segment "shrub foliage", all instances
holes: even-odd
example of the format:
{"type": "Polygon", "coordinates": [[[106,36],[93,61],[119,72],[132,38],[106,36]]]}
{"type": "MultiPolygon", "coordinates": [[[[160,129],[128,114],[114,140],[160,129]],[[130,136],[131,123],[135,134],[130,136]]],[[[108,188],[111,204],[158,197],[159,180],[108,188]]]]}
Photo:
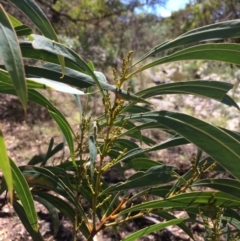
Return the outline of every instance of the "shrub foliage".
{"type": "Polygon", "coordinates": [[[193,239],[193,234],[186,224],[199,222],[206,226],[205,240],[219,240],[223,236],[230,240],[238,239],[240,218],[238,211],[240,203],[240,133],[210,124],[192,116],[166,110],[156,111],[147,98],[167,94],[185,94],[198,95],[219,101],[224,105],[235,107],[239,111],[238,105],[227,93],[234,86],[227,82],[198,80],[163,84],[132,93],[127,82],[135,75],[147,69],[170,62],[200,59],[220,61],[232,64],[240,64],[240,45],[232,43],[209,43],[213,39],[240,38],[240,20],[221,22],[190,31],[174,39],[160,44],[152,49],[134,64],[131,64],[132,52],[130,51],[122,63],[122,70],[120,74],[113,70],[114,86],[108,83],[103,73],[96,71],[92,62],[86,63],[77,53],[60,43],[49,21],[33,0],[10,0],[15,5],[24,12],[43,35],[33,34],[31,29],[6,12],[0,6],[0,53],[4,63],[0,68],[0,92],[18,96],[26,112],[28,100],[47,108],[51,116],[60,128],[68,145],[70,156],[54,167],[49,160],[52,156],[63,149],[63,142],[55,146],[52,138],[46,154],[33,157],[25,166],[18,167],[7,154],[3,136],[0,130],[0,167],[4,175],[4,180],[1,184],[0,192],[9,191],[9,199],[25,227],[34,240],[44,240],[38,228],[37,216],[34,206],[34,200],[46,206],[51,215],[55,233],[58,229],[58,212],[64,213],[72,222],[74,227],[74,240],[77,240],[77,235],[80,231],[88,241],[93,240],[96,234],[107,227],[117,227],[137,218],[153,214],[166,220],[137,231],[122,239],[126,241],[136,240],[140,237],[172,225],[177,225],[193,239]],[[103,114],[99,116],[91,116],[90,111],[79,106],[81,116],[79,133],[75,133],[61,111],[37,90],[46,88],[66,92],[76,96],[93,94],[93,88],[101,94],[103,114]],[[175,167],[151,159],[148,153],[188,143],[192,143],[198,147],[198,153],[192,159],[192,167],[186,174],[179,175],[175,167]],[[143,130],[156,128],[172,137],[163,142],[157,143],[145,135],[143,130]],[[103,180],[103,174],[115,166],[125,181],[112,185],[103,180]],[[205,173],[217,172],[228,173],[231,178],[204,178],[205,173]],[[176,218],[171,211],[186,211],[186,218],[176,218]],[[35,59],[39,63],[34,66],[26,64],[23,59],[35,59]],[[129,177],[125,176],[125,170],[134,169],[134,174],[129,177]],[[83,200],[90,206],[87,213],[84,207],[83,200]],[[161,53],[161,57],[153,58],[157,53],[161,53]]]}

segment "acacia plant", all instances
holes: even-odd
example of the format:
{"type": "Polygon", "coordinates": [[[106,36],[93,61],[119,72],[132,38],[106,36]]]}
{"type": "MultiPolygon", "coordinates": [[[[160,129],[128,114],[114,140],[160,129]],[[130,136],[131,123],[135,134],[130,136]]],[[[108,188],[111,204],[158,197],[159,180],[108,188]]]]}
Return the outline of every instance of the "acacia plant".
{"type": "Polygon", "coordinates": [[[240,205],[240,134],[208,123],[192,116],[167,110],[155,111],[148,98],[166,94],[186,94],[197,95],[216,100],[227,106],[234,106],[238,112],[240,107],[226,94],[234,85],[225,82],[197,80],[163,84],[132,93],[130,88],[123,89],[134,75],[152,67],[176,61],[199,59],[220,61],[240,65],[240,45],[231,43],[208,43],[213,39],[240,38],[240,20],[227,21],[199,28],[186,33],[173,40],[167,41],[153,48],[134,64],[131,64],[132,51],[128,53],[122,64],[122,71],[119,75],[113,70],[114,85],[110,85],[103,74],[95,70],[92,62],[87,63],[74,51],[60,43],[49,21],[33,0],[11,0],[11,2],[24,12],[43,35],[33,34],[31,29],[12,16],[6,13],[1,5],[0,10],[0,54],[4,63],[0,69],[0,92],[18,96],[26,113],[28,100],[45,107],[60,128],[67,142],[70,156],[57,165],[53,165],[49,159],[64,147],[62,143],[55,146],[52,138],[45,155],[40,155],[30,159],[27,165],[18,167],[7,154],[2,132],[0,132],[0,167],[4,175],[4,179],[1,184],[0,193],[7,191],[6,202],[10,201],[26,229],[34,240],[44,240],[39,230],[33,200],[42,203],[50,212],[55,233],[58,229],[58,211],[70,219],[74,227],[74,240],[77,240],[79,232],[89,241],[94,240],[97,233],[106,228],[112,227],[116,229],[120,226],[140,217],[144,217],[153,214],[166,220],[137,231],[126,237],[122,237],[124,241],[136,240],[140,237],[172,225],[177,225],[193,239],[193,234],[186,224],[199,222],[206,226],[206,240],[219,240],[224,234],[227,240],[236,240],[240,230],[238,209],[240,205]],[[81,111],[80,132],[76,134],[59,109],[54,106],[44,95],[39,93],[37,89],[53,89],[68,92],[75,95],[87,95],[90,87],[98,91],[102,99],[103,113],[99,116],[91,116],[88,109],[81,111]],[[188,143],[192,143],[197,146],[199,151],[192,161],[192,168],[181,176],[176,172],[176,168],[151,159],[147,153],[188,143]],[[158,143],[144,135],[143,130],[155,128],[172,136],[163,142],[158,143]],[[103,175],[112,167],[116,167],[125,181],[112,185],[103,180],[103,175]],[[228,173],[231,178],[211,178],[210,172],[228,173]],[[186,218],[176,218],[171,211],[186,211],[186,218]],[[39,60],[36,66],[25,64],[22,60],[29,59],[39,60]],[[134,169],[135,173],[129,177],[125,176],[125,170],[134,169]],[[201,191],[200,187],[208,187],[207,191],[201,191]],[[209,173],[210,178],[204,179],[205,173],[209,173]],[[153,59],[160,52],[162,57],[153,59]],[[87,212],[84,203],[89,207],[87,212]],[[171,49],[171,55],[166,51],[171,49]],[[207,153],[203,158],[202,152],[207,153]]]}

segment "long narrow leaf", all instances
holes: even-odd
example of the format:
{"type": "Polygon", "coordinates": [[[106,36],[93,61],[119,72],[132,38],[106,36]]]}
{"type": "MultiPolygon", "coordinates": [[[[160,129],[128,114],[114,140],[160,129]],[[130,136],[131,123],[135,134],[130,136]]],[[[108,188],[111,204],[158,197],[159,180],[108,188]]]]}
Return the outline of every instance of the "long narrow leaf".
{"type": "MultiPolygon", "coordinates": [[[[50,89],[62,92],[79,95],[85,95],[85,93],[84,92],[72,87],[67,84],[62,83],[63,81],[60,82],[49,79],[41,78],[37,78],[31,77],[33,78],[26,78],[27,82],[27,87],[33,89],[50,89]]],[[[9,76],[8,72],[3,69],[1,69],[5,67],[0,65],[0,84],[3,89],[5,87],[3,86],[7,86],[5,88],[11,89],[13,86],[9,76]]],[[[43,72],[46,72],[44,69],[43,72]]]]}
{"type": "Polygon", "coordinates": [[[224,82],[214,81],[196,80],[198,81],[191,81],[174,83],[170,83],[158,85],[147,89],[142,90],[134,95],[140,96],[143,98],[147,98],[158,95],[171,94],[189,94],[198,95],[214,99],[230,106],[234,106],[238,108],[239,109],[238,105],[228,96],[227,98],[225,94],[229,91],[229,90],[233,88],[233,85],[229,83],[224,82]]]}
{"type": "Polygon", "coordinates": [[[90,75],[94,80],[102,95],[105,100],[105,94],[101,85],[100,84],[98,79],[94,73],[85,61],[78,55],[73,51],[65,46],[59,43],[50,40],[44,37],[37,35],[32,35],[34,39],[33,43],[32,43],[34,48],[37,49],[43,50],[60,55],[64,57],[69,59],[85,71],[85,73],[90,75]]]}
{"type": "Polygon", "coordinates": [[[237,180],[227,179],[223,179],[223,178],[221,179],[211,179],[201,180],[193,183],[192,187],[197,186],[202,186],[212,188],[226,193],[233,196],[235,198],[236,198],[240,199],[240,182],[237,180]]]}
{"type": "Polygon", "coordinates": [[[54,232],[54,235],[56,235],[58,231],[59,227],[59,221],[58,212],[55,206],[56,205],[53,205],[45,199],[40,197],[34,196],[34,200],[40,203],[44,206],[45,206],[49,213],[51,218],[54,232]]]}
{"type": "Polygon", "coordinates": [[[6,147],[3,135],[1,128],[1,125],[0,127],[0,168],[3,174],[6,181],[9,193],[10,200],[12,203],[13,199],[13,186],[12,173],[9,159],[7,153],[6,147]]]}
{"type": "Polygon", "coordinates": [[[213,201],[212,205],[214,206],[231,207],[239,207],[240,203],[240,200],[236,199],[235,199],[230,195],[228,195],[224,193],[216,191],[215,192],[207,191],[200,191],[198,192],[184,193],[162,200],[156,200],[147,202],[133,206],[124,210],[119,213],[119,215],[122,215],[130,212],[148,209],[168,208],[172,209],[173,208],[183,208],[198,207],[202,205],[211,205],[211,200],[213,201]]]}
{"type": "MultiPolygon", "coordinates": [[[[54,80],[74,86],[81,88],[86,88],[90,86],[96,85],[95,81],[90,75],[83,73],[85,70],[74,62],[67,58],[65,59],[65,63],[68,68],[64,69],[65,74],[63,78],[61,78],[61,69],[59,65],[57,65],[58,61],[56,55],[50,52],[43,50],[33,49],[31,42],[21,42],[20,45],[23,57],[37,59],[49,62],[42,67],[25,66],[26,74],[30,77],[41,77],[50,79],[54,80]]],[[[103,82],[99,79],[100,84],[104,90],[108,90],[112,92],[117,93],[120,97],[129,101],[149,103],[149,102],[126,91],[125,90],[117,89],[116,86],[103,82]]],[[[95,71],[96,78],[99,78],[99,74],[95,71]]]]}
{"type": "MultiPolygon", "coordinates": [[[[32,0],[20,0],[22,1],[16,0],[10,0],[13,4],[17,6],[29,19],[33,22],[42,33],[45,36],[57,42],[58,42],[58,39],[56,34],[50,22],[46,16],[37,4],[32,0]]],[[[62,56],[58,55],[58,59],[61,65],[63,71],[64,71],[64,67],[65,63],[64,64],[64,59],[62,56]]]]}
{"type": "Polygon", "coordinates": [[[71,94],[80,95],[85,95],[85,93],[84,92],[70,86],[57,81],[51,80],[52,79],[38,78],[28,78],[28,80],[38,83],[42,84],[44,86],[50,87],[52,89],[62,92],[71,94]]]}
{"type": "Polygon", "coordinates": [[[21,53],[18,42],[17,37],[13,28],[12,24],[2,6],[1,4],[0,6],[0,43],[1,41],[0,48],[0,55],[4,62],[4,64],[10,76],[15,88],[17,94],[22,104],[25,111],[26,111],[27,107],[27,100],[28,100],[26,83],[25,81],[25,77],[21,53]]]}
{"type": "Polygon", "coordinates": [[[10,158],[11,169],[12,167],[13,185],[14,189],[16,192],[20,200],[25,212],[31,226],[37,233],[38,230],[38,222],[37,215],[35,209],[32,195],[28,185],[22,173],[13,161],[10,158]]]}
{"type": "Polygon", "coordinates": [[[12,24],[14,28],[18,26],[20,26],[24,24],[17,19],[8,13],[8,15],[7,13],[8,17],[12,24]]]}
{"type": "Polygon", "coordinates": [[[238,212],[232,209],[228,209],[224,211],[223,218],[225,220],[240,230],[240,216],[238,212]]]}
{"type": "Polygon", "coordinates": [[[65,118],[61,118],[61,116],[60,116],[55,113],[51,111],[49,111],[49,112],[52,117],[56,122],[60,128],[65,137],[69,147],[72,160],[76,167],[75,158],[74,144],[72,135],[74,134],[74,133],[71,127],[68,122],[67,122],[65,118]]]}
{"type": "Polygon", "coordinates": [[[106,193],[125,190],[137,188],[141,188],[151,186],[158,185],[162,185],[172,181],[176,179],[176,177],[173,177],[172,174],[175,167],[162,165],[160,166],[156,166],[152,167],[148,170],[145,172],[138,172],[129,177],[129,179],[125,182],[121,182],[104,190],[101,194],[102,195],[106,193]]]}
{"type": "Polygon", "coordinates": [[[162,163],[155,161],[152,160],[148,158],[136,158],[130,161],[125,165],[124,164],[124,168],[125,170],[133,168],[135,170],[140,171],[144,170],[145,171],[150,168],[156,166],[162,165],[162,163]]]}
{"type": "Polygon", "coordinates": [[[111,86],[102,81],[102,78],[98,79],[97,74],[98,73],[93,72],[86,62],[78,55],[73,51],[65,46],[59,43],[57,43],[46,38],[38,35],[31,35],[35,38],[32,44],[34,48],[38,50],[42,50],[55,54],[64,56],[67,59],[76,65],[81,71],[90,76],[91,76],[101,93],[104,99],[105,98],[104,85],[106,90],[107,86],[108,86],[108,90],[114,91],[114,92],[122,98],[130,101],[134,101],[146,103],[150,103],[143,99],[130,94],[130,93],[121,89],[117,89],[115,86],[111,86]]]}
{"type": "Polygon", "coordinates": [[[92,136],[89,136],[89,140],[88,141],[89,145],[90,159],[90,169],[91,177],[93,180],[94,172],[95,163],[97,156],[97,151],[98,153],[96,142],[94,135],[90,135],[92,136]]]}
{"type": "Polygon", "coordinates": [[[234,64],[240,64],[240,45],[238,44],[229,43],[229,44],[220,43],[218,44],[205,44],[192,47],[176,52],[175,53],[165,57],[156,60],[148,64],[147,64],[140,68],[140,70],[144,70],[160,64],[178,61],[185,60],[211,60],[224,62],[234,64]]]}
{"type": "Polygon", "coordinates": [[[33,190],[32,192],[34,196],[34,200],[35,199],[37,195],[38,196],[46,200],[50,203],[55,205],[55,207],[67,217],[68,217],[73,223],[76,215],[75,209],[65,200],[57,196],[55,196],[46,192],[42,192],[36,191],[33,190]]]}
{"type": "Polygon", "coordinates": [[[17,36],[26,36],[32,34],[32,30],[29,26],[25,25],[22,23],[17,19],[12,16],[13,15],[8,14],[8,18],[9,18],[12,24],[15,29],[15,33],[16,31],[17,36]]]}
{"type": "MultiPolygon", "coordinates": [[[[36,59],[49,62],[52,63],[59,64],[59,61],[56,54],[51,53],[44,50],[38,50],[33,48],[32,43],[33,42],[27,41],[21,41],[19,42],[22,54],[23,57],[28,58],[36,59]]],[[[83,70],[78,68],[80,67],[73,63],[67,59],[65,59],[65,65],[70,68],[81,71],[82,72],[83,70]]]]}
{"type": "MultiPolygon", "coordinates": [[[[29,90],[29,99],[34,102],[44,107],[48,108],[49,112],[54,119],[57,123],[65,136],[66,136],[70,150],[73,160],[74,162],[74,149],[72,136],[74,133],[71,127],[65,118],[60,111],[56,108],[42,95],[36,91],[34,90],[29,90]]],[[[12,89],[6,89],[4,90],[0,89],[0,93],[16,94],[14,90],[12,89]]]]}
{"type": "MultiPolygon", "coordinates": [[[[64,77],[60,79],[61,75],[61,71],[60,66],[52,63],[47,63],[49,64],[46,64],[42,67],[38,67],[25,65],[25,70],[27,77],[39,77],[43,78],[50,79],[57,81],[74,86],[78,87],[79,88],[86,88],[95,85],[94,81],[90,76],[83,73],[70,68],[65,68],[65,73],[64,77]]],[[[68,65],[68,63],[66,60],[66,65],[68,65]]]]}
{"type": "Polygon", "coordinates": [[[32,32],[32,31],[30,27],[26,25],[23,25],[15,27],[15,31],[18,37],[19,36],[27,36],[33,33],[32,32]]]}
{"type": "Polygon", "coordinates": [[[57,193],[68,199],[78,210],[81,214],[81,215],[85,216],[85,214],[82,207],[78,201],[75,197],[71,189],[66,185],[69,180],[67,180],[67,176],[66,172],[62,169],[60,169],[54,168],[54,169],[50,171],[50,168],[37,167],[31,166],[25,166],[22,171],[26,179],[30,186],[36,186],[49,189],[56,192],[57,193]],[[58,172],[56,176],[52,171],[58,172]]]}
{"type": "Polygon", "coordinates": [[[41,166],[45,166],[48,159],[50,158],[58,152],[63,149],[64,145],[63,146],[63,142],[59,144],[54,148],[54,149],[49,152],[48,152],[45,154],[35,155],[28,163],[28,165],[35,165],[41,163],[41,166]]]}
{"type": "Polygon", "coordinates": [[[20,204],[15,200],[14,199],[13,206],[15,211],[19,217],[22,223],[34,241],[44,241],[43,237],[42,236],[39,231],[40,230],[34,230],[28,219],[28,218],[24,210],[24,209],[21,204],[20,204]]]}
{"type": "Polygon", "coordinates": [[[141,229],[138,231],[137,231],[123,239],[121,240],[124,241],[134,241],[141,237],[142,237],[156,231],[161,230],[167,227],[174,225],[176,225],[184,221],[183,217],[178,219],[174,219],[169,221],[167,221],[163,223],[155,224],[145,228],[141,229]]]}
{"type": "MultiPolygon", "coordinates": [[[[134,159],[139,157],[143,157],[143,154],[148,153],[154,151],[160,150],[175,146],[180,145],[188,144],[189,142],[188,140],[182,137],[178,136],[176,136],[166,141],[159,143],[158,143],[151,147],[143,149],[138,147],[135,148],[130,150],[120,159],[113,164],[114,165],[119,164],[117,163],[122,162],[126,163],[134,161],[134,159]]],[[[119,152],[114,153],[113,150],[109,153],[109,156],[116,158],[119,154],[119,152]]]]}
{"type": "Polygon", "coordinates": [[[233,84],[222,82],[216,81],[212,81],[198,80],[196,81],[179,82],[175,83],[168,83],[159,85],[139,91],[139,92],[135,94],[144,98],[148,98],[156,95],[169,94],[193,94],[200,95],[215,99],[221,101],[223,97],[229,90],[233,88],[233,84]]]}
{"type": "Polygon", "coordinates": [[[45,155],[45,159],[46,161],[54,155],[60,151],[64,148],[64,143],[62,143],[64,142],[60,143],[51,150],[51,152],[50,152],[45,155]]]}
{"type": "MultiPolygon", "coordinates": [[[[176,217],[173,215],[169,213],[165,212],[158,211],[154,211],[153,213],[158,215],[166,219],[167,220],[174,220],[176,217]]],[[[180,228],[186,233],[194,240],[195,240],[193,236],[193,234],[191,230],[190,231],[190,227],[189,229],[186,224],[182,222],[182,223],[176,225],[180,228]]]]}
{"type": "Polygon", "coordinates": [[[51,24],[44,13],[43,12],[35,2],[36,1],[30,0],[20,0],[22,1],[16,0],[10,0],[13,4],[17,6],[27,17],[31,20],[44,35],[45,36],[55,41],[59,41],[58,40],[57,36],[51,24]]]}
{"type": "MultiPolygon", "coordinates": [[[[69,203],[62,199],[56,196],[54,196],[48,193],[42,192],[33,191],[33,194],[41,197],[42,198],[43,198],[53,205],[61,212],[73,222],[75,221],[76,215],[76,211],[69,203]]],[[[83,223],[80,225],[79,229],[83,234],[87,238],[90,234],[85,222],[81,222],[83,223]]],[[[81,216],[79,216],[79,221],[81,221],[81,216]]]]}
{"type": "Polygon", "coordinates": [[[141,117],[150,119],[155,121],[171,129],[182,136],[188,141],[193,143],[212,157],[222,166],[234,176],[240,180],[240,166],[236,164],[240,161],[240,142],[232,136],[226,132],[219,128],[211,125],[205,122],[188,115],[184,114],[165,111],[159,111],[154,112],[150,112],[137,115],[132,115],[125,119],[132,119],[141,117]]]}
{"type": "Polygon", "coordinates": [[[44,156],[43,160],[41,164],[41,166],[45,166],[48,159],[52,150],[54,144],[54,140],[53,136],[50,140],[46,154],[44,156]]]}
{"type": "Polygon", "coordinates": [[[227,21],[201,27],[190,31],[182,35],[181,35],[175,39],[168,41],[155,47],[143,56],[135,65],[145,59],[161,51],[169,49],[196,42],[217,39],[236,38],[240,36],[240,21],[238,20],[230,20],[232,21],[227,21]]]}

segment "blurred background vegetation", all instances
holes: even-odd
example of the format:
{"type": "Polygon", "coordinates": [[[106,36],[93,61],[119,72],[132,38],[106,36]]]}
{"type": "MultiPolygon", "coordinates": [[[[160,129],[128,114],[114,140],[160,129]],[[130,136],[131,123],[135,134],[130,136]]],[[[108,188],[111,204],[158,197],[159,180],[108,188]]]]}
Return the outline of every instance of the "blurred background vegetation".
{"type": "MultiPolygon", "coordinates": [[[[168,0],[70,0],[36,0],[44,12],[51,21],[62,43],[66,44],[80,54],[84,59],[93,61],[95,65],[103,71],[107,67],[117,67],[121,62],[122,57],[130,50],[134,51],[136,57],[138,57],[156,45],[168,39],[172,39],[189,30],[209,24],[232,19],[236,19],[240,17],[240,2],[237,0],[189,0],[184,9],[172,12],[171,16],[165,18],[161,17],[159,12],[160,6],[166,6],[168,0]]],[[[18,17],[25,23],[31,25],[31,24],[20,12],[16,13],[17,10],[6,0],[0,0],[7,11],[18,17]]]]}

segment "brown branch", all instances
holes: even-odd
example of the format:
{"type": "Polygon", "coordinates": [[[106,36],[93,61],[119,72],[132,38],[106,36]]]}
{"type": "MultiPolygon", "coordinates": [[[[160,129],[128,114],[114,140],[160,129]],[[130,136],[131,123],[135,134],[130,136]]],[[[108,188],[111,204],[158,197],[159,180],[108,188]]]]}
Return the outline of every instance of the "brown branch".
{"type": "Polygon", "coordinates": [[[96,228],[96,229],[91,230],[90,236],[88,237],[87,241],[91,241],[98,232],[105,228],[105,224],[109,221],[114,220],[118,217],[117,213],[123,208],[124,208],[126,203],[132,196],[132,194],[131,194],[125,198],[123,198],[119,204],[113,211],[109,216],[103,216],[101,220],[99,225],[96,228]]]}
{"type": "Polygon", "coordinates": [[[59,16],[61,16],[65,17],[71,21],[75,23],[82,22],[88,23],[89,22],[94,22],[94,21],[98,22],[115,15],[118,15],[123,12],[127,10],[121,10],[114,12],[103,15],[100,17],[95,17],[87,19],[77,18],[73,18],[67,14],[63,12],[59,12],[55,10],[51,7],[50,6],[51,11],[58,15],[59,16]]]}
{"type": "MultiPolygon", "coordinates": [[[[52,4],[50,4],[43,0],[38,0],[40,3],[50,9],[50,10],[55,16],[56,17],[60,19],[61,17],[65,17],[66,18],[70,21],[74,23],[78,23],[80,22],[87,23],[96,22],[98,23],[103,20],[116,15],[120,15],[125,12],[129,11],[134,12],[134,9],[137,7],[143,7],[147,5],[152,5],[147,3],[142,3],[138,4],[133,2],[129,4],[125,5],[125,7],[119,10],[118,10],[104,14],[99,17],[92,17],[87,19],[81,18],[74,18],[65,12],[60,11],[60,12],[55,10],[52,6],[52,4]]],[[[159,1],[163,4],[163,6],[165,1],[159,1]]]]}
{"type": "Polygon", "coordinates": [[[86,19],[82,18],[74,18],[70,16],[70,15],[66,13],[61,11],[59,12],[54,9],[50,3],[50,5],[45,3],[44,1],[40,0],[37,1],[44,5],[48,8],[49,8],[52,13],[59,18],[64,17],[71,21],[71,22],[76,23],[81,22],[85,23],[94,22],[94,21],[96,22],[103,21],[105,19],[115,15],[119,15],[124,12],[128,11],[128,9],[122,9],[114,12],[106,13],[102,15],[99,17],[94,17],[86,19]]]}

